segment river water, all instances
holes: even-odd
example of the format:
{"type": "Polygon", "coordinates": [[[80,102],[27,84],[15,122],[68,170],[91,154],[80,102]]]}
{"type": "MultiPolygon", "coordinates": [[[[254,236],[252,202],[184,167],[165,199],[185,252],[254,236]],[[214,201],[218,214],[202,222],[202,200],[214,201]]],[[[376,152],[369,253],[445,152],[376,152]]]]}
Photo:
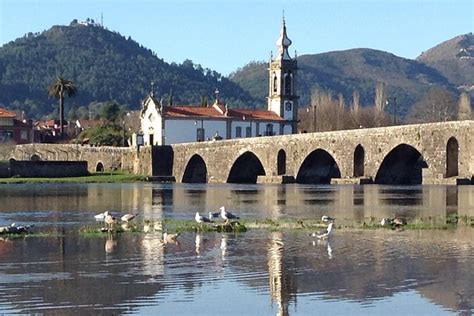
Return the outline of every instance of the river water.
{"type": "Polygon", "coordinates": [[[163,243],[161,233],[153,230],[146,233],[124,233],[117,236],[89,236],[77,233],[82,226],[95,224],[93,215],[108,210],[117,213],[139,213],[139,221],[167,219],[193,219],[196,210],[206,214],[222,205],[246,219],[318,219],[324,214],[336,217],[337,226],[374,222],[386,217],[403,216],[410,222],[421,222],[439,225],[456,218],[474,218],[474,186],[369,186],[239,185],[197,185],[136,183],[131,184],[40,184],[0,185],[0,227],[15,222],[19,224],[34,224],[32,236],[12,239],[0,238],[0,314],[31,313],[66,315],[87,314],[235,315],[314,315],[319,314],[354,315],[471,315],[474,307],[474,228],[464,223],[449,229],[400,230],[380,229],[371,230],[337,229],[329,241],[317,241],[302,230],[273,231],[252,229],[242,234],[185,232],[179,238],[179,243],[163,243]]]}

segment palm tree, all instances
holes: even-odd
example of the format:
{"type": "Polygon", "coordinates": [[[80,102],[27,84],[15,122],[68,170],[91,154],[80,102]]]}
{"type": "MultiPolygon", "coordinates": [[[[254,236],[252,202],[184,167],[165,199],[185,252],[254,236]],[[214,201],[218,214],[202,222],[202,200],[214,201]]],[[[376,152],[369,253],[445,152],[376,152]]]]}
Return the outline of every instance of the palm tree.
{"type": "Polygon", "coordinates": [[[56,80],[48,88],[48,95],[59,99],[60,126],[60,134],[62,137],[64,126],[63,128],[64,116],[64,98],[66,94],[69,98],[75,96],[77,89],[72,81],[64,79],[62,76],[58,76],[56,80]]]}

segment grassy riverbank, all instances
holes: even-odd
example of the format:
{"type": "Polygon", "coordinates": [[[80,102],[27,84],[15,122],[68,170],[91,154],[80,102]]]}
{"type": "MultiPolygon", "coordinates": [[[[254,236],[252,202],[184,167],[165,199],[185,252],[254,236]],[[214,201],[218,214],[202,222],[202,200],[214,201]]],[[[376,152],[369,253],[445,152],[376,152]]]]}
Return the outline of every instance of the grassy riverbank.
{"type": "Polygon", "coordinates": [[[0,178],[0,184],[13,184],[36,183],[113,183],[134,182],[147,181],[147,176],[125,173],[115,172],[113,173],[94,173],[88,176],[76,177],[52,178],[21,178],[17,177],[7,178],[0,178]]]}

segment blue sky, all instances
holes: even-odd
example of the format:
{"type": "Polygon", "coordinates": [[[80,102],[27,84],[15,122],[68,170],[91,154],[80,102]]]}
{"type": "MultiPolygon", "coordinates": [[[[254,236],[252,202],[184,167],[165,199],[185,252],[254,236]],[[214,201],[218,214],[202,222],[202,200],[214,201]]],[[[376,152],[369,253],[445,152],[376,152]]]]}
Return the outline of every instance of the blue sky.
{"type": "Polygon", "coordinates": [[[292,40],[291,52],[297,51],[299,55],[362,47],[377,49],[390,52],[402,57],[415,58],[424,50],[457,35],[474,32],[474,0],[347,0],[343,1],[277,0],[207,0],[134,0],[0,0],[0,46],[29,32],[38,32],[48,29],[53,25],[68,25],[73,19],[84,20],[89,17],[99,21],[102,12],[105,26],[125,36],[130,36],[144,46],[151,49],[166,61],[180,63],[186,59],[190,59],[206,68],[210,68],[226,75],[253,60],[267,60],[271,50],[276,51],[275,42],[279,34],[284,9],[289,36],[292,40]]]}

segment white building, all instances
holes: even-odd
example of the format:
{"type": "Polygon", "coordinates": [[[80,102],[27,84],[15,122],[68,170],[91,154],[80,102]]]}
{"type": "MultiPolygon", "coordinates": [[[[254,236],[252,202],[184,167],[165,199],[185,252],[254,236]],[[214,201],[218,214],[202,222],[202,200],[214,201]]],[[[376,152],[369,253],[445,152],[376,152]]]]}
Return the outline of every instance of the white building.
{"type": "Polygon", "coordinates": [[[296,58],[291,58],[288,52],[288,48],[291,44],[291,40],[287,37],[285,21],[283,20],[281,32],[277,41],[278,53],[277,57],[269,62],[269,92],[267,110],[234,109],[219,100],[219,94],[216,90],[216,101],[212,105],[204,107],[200,106],[166,106],[161,104],[152,91],[143,102],[140,117],[144,145],[166,145],[189,142],[248,137],[281,135],[296,133],[297,129],[297,121],[298,97],[296,93],[296,83],[297,65],[296,58]]]}

